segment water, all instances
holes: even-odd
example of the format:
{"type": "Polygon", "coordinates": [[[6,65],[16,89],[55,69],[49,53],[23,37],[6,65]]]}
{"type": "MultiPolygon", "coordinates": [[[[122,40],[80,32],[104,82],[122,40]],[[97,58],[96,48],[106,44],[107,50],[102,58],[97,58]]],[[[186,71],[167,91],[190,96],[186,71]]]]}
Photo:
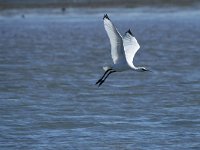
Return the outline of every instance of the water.
{"type": "Polygon", "coordinates": [[[51,13],[27,13],[23,19],[20,14],[14,15],[1,15],[0,20],[0,115],[0,146],[2,150],[21,149],[68,149],[72,150],[85,149],[105,150],[116,149],[132,150],[133,149],[163,150],[200,149],[200,76],[199,61],[200,33],[199,27],[200,21],[200,10],[152,10],[142,8],[125,10],[127,9],[109,11],[109,15],[122,34],[130,27],[140,43],[141,47],[134,61],[136,66],[144,66],[153,72],[141,73],[130,71],[112,74],[100,88],[93,84],[103,75],[102,66],[111,62],[109,42],[102,23],[103,10],[77,12],[72,10],[67,14],[51,13]]]}

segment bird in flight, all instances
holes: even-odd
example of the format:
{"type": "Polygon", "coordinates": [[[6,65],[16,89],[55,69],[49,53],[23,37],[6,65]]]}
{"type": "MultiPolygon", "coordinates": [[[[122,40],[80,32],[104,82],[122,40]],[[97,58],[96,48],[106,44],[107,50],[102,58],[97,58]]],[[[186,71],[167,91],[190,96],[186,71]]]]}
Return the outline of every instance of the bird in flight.
{"type": "Polygon", "coordinates": [[[111,73],[125,71],[130,69],[133,70],[141,72],[148,71],[150,71],[144,67],[138,67],[134,66],[133,61],[133,59],[137,51],[139,50],[140,46],[137,41],[135,37],[133,35],[130,29],[126,32],[124,36],[122,37],[109,18],[107,14],[105,14],[103,18],[104,24],[105,29],[109,38],[111,46],[111,54],[113,61],[114,64],[109,66],[104,67],[102,68],[106,71],[105,72],[103,75],[96,83],[99,86],[101,86],[105,81],[111,73]]]}

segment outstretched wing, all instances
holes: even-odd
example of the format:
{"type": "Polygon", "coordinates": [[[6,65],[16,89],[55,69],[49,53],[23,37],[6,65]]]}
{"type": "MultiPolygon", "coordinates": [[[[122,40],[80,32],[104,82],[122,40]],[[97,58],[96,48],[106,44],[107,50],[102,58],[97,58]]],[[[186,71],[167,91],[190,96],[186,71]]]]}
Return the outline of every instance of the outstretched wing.
{"type": "Polygon", "coordinates": [[[139,50],[140,46],[137,41],[136,39],[131,32],[130,29],[125,33],[125,36],[123,38],[123,43],[125,54],[126,60],[129,66],[133,68],[134,68],[133,61],[133,59],[137,51],[139,50]]]}
{"type": "Polygon", "coordinates": [[[104,22],[104,26],[108,36],[110,40],[111,48],[111,54],[114,64],[115,64],[122,59],[125,59],[123,48],[123,44],[122,37],[113,24],[109,18],[107,14],[103,17],[104,22]]]}

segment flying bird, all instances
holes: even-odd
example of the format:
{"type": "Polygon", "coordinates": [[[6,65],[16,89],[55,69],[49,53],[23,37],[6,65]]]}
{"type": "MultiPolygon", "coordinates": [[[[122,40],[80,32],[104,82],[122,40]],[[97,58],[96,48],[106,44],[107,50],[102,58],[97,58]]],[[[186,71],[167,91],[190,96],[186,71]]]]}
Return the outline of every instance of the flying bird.
{"type": "Polygon", "coordinates": [[[137,51],[139,50],[140,46],[137,41],[135,37],[133,35],[130,29],[127,31],[123,37],[121,35],[116,28],[109,18],[107,14],[105,14],[103,18],[104,26],[110,41],[111,47],[111,57],[112,55],[113,64],[109,66],[108,66],[102,68],[106,71],[105,72],[103,75],[96,83],[99,86],[101,86],[105,81],[111,73],[125,71],[130,69],[133,70],[141,72],[148,71],[150,71],[144,67],[138,67],[134,66],[133,61],[133,59],[137,51]]]}

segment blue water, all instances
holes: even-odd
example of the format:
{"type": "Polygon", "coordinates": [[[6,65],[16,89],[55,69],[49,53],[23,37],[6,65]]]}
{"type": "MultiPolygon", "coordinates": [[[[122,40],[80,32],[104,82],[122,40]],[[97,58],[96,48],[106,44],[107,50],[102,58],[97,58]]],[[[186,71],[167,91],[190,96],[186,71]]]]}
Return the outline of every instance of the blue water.
{"type": "Polygon", "coordinates": [[[200,66],[199,52],[200,42],[200,11],[187,9],[154,9],[143,8],[139,9],[88,10],[68,10],[64,13],[56,11],[51,12],[45,11],[39,12],[26,10],[24,19],[21,12],[15,11],[2,13],[0,17],[0,132],[0,149],[7,150],[26,149],[53,149],[86,150],[90,149],[101,150],[119,149],[128,150],[136,149],[161,150],[200,149],[200,66]],[[144,66],[153,71],[145,73],[129,71],[121,73],[113,73],[99,89],[95,84],[103,73],[102,66],[111,62],[109,41],[103,26],[102,17],[106,11],[122,35],[127,29],[131,28],[141,46],[134,60],[135,66],[144,66]]]}

